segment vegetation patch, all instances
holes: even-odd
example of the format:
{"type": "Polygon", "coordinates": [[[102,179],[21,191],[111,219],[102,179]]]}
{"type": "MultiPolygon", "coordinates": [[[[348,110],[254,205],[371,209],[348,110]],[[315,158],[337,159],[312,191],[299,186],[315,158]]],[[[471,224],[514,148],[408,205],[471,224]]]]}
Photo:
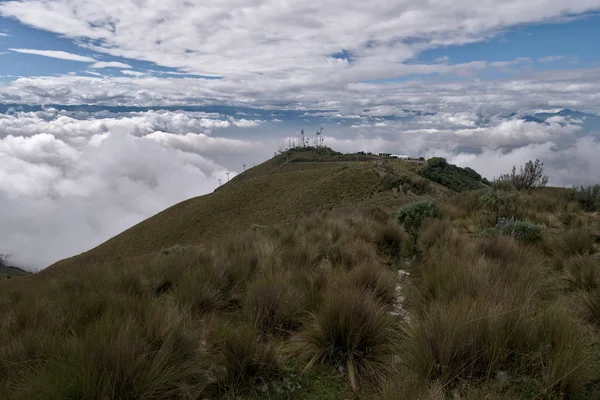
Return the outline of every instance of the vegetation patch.
{"type": "Polygon", "coordinates": [[[483,178],[477,172],[470,168],[462,168],[447,162],[444,158],[438,157],[434,157],[427,160],[426,166],[422,168],[421,173],[423,177],[447,187],[456,192],[485,188],[489,182],[483,178]]]}

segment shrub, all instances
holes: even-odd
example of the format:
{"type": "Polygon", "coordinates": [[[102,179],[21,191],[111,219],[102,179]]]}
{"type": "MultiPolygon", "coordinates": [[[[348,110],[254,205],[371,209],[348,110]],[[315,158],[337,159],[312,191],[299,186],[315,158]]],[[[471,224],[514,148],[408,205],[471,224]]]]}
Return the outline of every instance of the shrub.
{"type": "Polygon", "coordinates": [[[517,190],[530,189],[537,187],[545,187],[549,180],[548,176],[544,174],[544,164],[537,158],[535,162],[530,160],[524,166],[521,166],[519,174],[516,172],[516,168],[514,165],[511,174],[502,174],[496,181],[509,181],[517,190]]]}
{"type": "Polygon", "coordinates": [[[183,253],[190,250],[193,247],[188,245],[175,244],[175,245],[165,248],[161,249],[159,253],[164,256],[180,253],[183,253]]]}
{"type": "Polygon", "coordinates": [[[508,218],[499,218],[498,222],[495,228],[496,231],[503,235],[513,237],[522,242],[528,244],[538,243],[542,238],[542,227],[531,222],[515,220],[514,218],[506,219],[508,218]]]}
{"type": "Polygon", "coordinates": [[[572,198],[578,202],[581,208],[585,211],[589,212],[593,212],[600,209],[600,186],[599,184],[592,186],[591,185],[586,187],[582,186],[579,188],[573,187],[571,194],[572,198]]]}
{"type": "Polygon", "coordinates": [[[470,168],[461,168],[455,165],[450,164],[443,158],[437,156],[427,160],[426,166],[422,168],[421,175],[426,178],[449,188],[457,192],[463,191],[480,189],[485,187],[484,179],[475,171],[470,168]]]}
{"type": "Polygon", "coordinates": [[[425,200],[410,204],[402,208],[396,215],[396,221],[403,225],[405,230],[416,240],[420,228],[424,220],[428,218],[441,218],[442,212],[437,204],[430,200],[425,200]]]}
{"type": "Polygon", "coordinates": [[[308,361],[306,369],[319,362],[330,364],[346,371],[353,391],[357,390],[360,382],[378,382],[386,376],[391,367],[395,332],[395,318],[388,313],[387,308],[378,303],[370,293],[354,289],[341,289],[328,292],[319,310],[312,319],[295,338],[296,352],[302,358],[308,361]]]}
{"type": "Polygon", "coordinates": [[[518,209],[518,203],[517,194],[513,192],[500,190],[493,188],[488,190],[482,195],[480,196],[479,201],[485,214],[487,219],[490,224],[496,223],[501,217],[506,216],[514,217],[518,209]]]}

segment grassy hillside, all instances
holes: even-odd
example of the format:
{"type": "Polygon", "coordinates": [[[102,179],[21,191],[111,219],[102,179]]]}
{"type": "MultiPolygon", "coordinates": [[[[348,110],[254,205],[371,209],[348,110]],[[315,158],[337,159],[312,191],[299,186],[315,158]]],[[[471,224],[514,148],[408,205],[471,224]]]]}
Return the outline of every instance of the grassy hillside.
{"type": "MultiPolygon", "coordinates": [[[[182,202],[131,228],[94,249],[77,257],[59,262],[57,266],[106,261],[124,257],[138,256],[177,244],[206,244],[220,241],[223,237],[245,231],[254,225],[268,225],[284,223],[314,212],[338,208],[353,204],[365,204],[393,203],[400,200],[392,195],[393,182],[420,182],[420,192],[445,192],[443,188],[419,177],[417,168],[409,163],[397,160],[383,160],[367,156],[368,161],[348,162],[343,159],[355,160],[354,156],[331,155],[329,148],[310,151],[291,151],[280,155],[239,175],[210,194],[182,202]]],[[[401,197],[408,201],[414,194],[401,193],[401,197]]]]}
{"type": "Polygon", "coordinates": [[[0,265],[0,279],[16,276],[21,276],[28,275],[29,273],[19,268],[15,267],[0,265]]]}
{"type": "Polygon", "coordinates": [[[142,223],[89,252],[62,262],[40,274],[0,282],[0,390],[7,399],[241,399],[501,399],[600,399],[600,214],[583,211],[567,190],[551,188],[520,192],[509,189],[487,188],[457,193],[421,177],[416,167],[398,160],[352,162],[303,160],[291,161],[285,154],[243,174],[210,195],[183,202],[142,223]],[[438,207],[437,218],[421,219],[405,210],[421,210],[438,207]],[[395,215],[401,207],[409,217],[400,224],[395,215]],[[421,198],[434,201],[413,206],[421,198]]]}

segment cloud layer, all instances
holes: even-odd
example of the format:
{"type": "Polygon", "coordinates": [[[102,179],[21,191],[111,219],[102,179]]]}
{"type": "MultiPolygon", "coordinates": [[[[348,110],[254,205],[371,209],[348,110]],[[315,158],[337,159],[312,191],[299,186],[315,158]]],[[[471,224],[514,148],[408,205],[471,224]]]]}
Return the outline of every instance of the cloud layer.
{"type": "Polygon", "coordinates": [[[55,110],[43,112],[0,115],[0,220],[3,226],[0,236],[0,253],[14,253],[12,262],[28,268],[42,268],[57,260],[87,250],[136,223],[182,200],[212,191],[229,170],[212,159],[219,158],[231,163],[243,153],[261,153],[262,144],[251,141],[213,136],[211,130],[234,126],[237,120],[167,112],[152,112],[106,116],[86,114],[66,115],[55,110]]]}

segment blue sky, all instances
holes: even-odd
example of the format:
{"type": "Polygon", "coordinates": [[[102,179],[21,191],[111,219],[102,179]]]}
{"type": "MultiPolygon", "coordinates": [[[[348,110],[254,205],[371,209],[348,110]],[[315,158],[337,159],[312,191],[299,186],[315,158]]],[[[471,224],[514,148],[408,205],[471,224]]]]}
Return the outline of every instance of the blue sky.
{"type": "Polygon", "coordinates": [[[178,74],[169,75],[173,77],[199,77],[195,75],[181,73],[178,69],[165,67],[152,62],[108,55],[81,46],[76,39],[66,38],[55,33],[35,28],[24,24],[12,18],[0,17],[0,80],[11,80],[21,77],[28,77],[73,74],[84,76],[95,76],[89,72],[110,76],[128,76],[121,71],[135,71],[163,77],[166,73],[173,72],[178,74]],[[59,51],[90,58],[102,62],[119,62],[127,65],[132,68],[113,67],[99,68],[90,68],[95,62],[86,62],[22,53],[13,49],[25,49],[59,51]]]}

